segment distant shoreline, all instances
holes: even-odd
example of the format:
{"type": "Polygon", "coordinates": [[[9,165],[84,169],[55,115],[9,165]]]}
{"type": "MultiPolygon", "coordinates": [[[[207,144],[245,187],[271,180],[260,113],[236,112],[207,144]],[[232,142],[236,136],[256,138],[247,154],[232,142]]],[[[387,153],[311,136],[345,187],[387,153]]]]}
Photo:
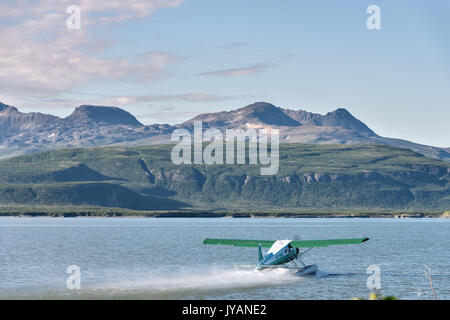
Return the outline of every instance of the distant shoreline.
{"type": "Polygon", "coordinates": [[[333,212],[329,213],[325,212],[237,212],[215,211],[140,211],[121,209],[116,210],[107,208],[92,208],[86,209],[78,208],[71,210],[66,209],[51,208],[31,210],[23,208],[19,209],[10,208],[6,209],[0,209],[0,217],[50,217],[61,218],[90,217],[106,217],[149,218],[450,218],[450,211],[442,212],[333,212]]]}

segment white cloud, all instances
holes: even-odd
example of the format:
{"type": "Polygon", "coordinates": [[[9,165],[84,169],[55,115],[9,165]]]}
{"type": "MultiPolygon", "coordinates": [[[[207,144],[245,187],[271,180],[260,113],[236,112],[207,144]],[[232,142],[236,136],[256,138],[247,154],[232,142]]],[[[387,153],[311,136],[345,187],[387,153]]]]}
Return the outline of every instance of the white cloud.
{"type": "Polygon", "coordinates": [[[249,46],[249,43],[247,42],[233,42],[231,43],[224,44],[215,46],[219,48],[230,49],[235,49],[249,46]]]}
{"type": "Polygon", "coordinates": [[[96,24],[112,23],[150,16],[156,9],[175,7],[181,4],[183,0],[42,0],[20,0],[0,3],[0,60],[0,86],[3,94],[18,95],[27,95],[60,94],[93,81],[104,80],[109,81],[124,80],[147,82],[159,79],[165,75],[168,68],[172,65],[181,62],[182,58],[167,52],[147,52],[136,58],[107,58],[100,55],[111,47],[112,43],[92,37],[90,32],[96,24]],[[82,30],[67,30],[65,22],[68,16],[65,9],[71,4],[80,5],[82,16],[82,30]]]}
{"type": "Polygon", "coordinates": [[[199,76],[213,76],[228,77],[233,76],[250,75],[262,72],[272,66],[268,64],[258,64],[260,65],[247,66],[249,67],[235,68],[227,69],[211,71],[197,74],[199,76]]]}
{"type": "Polygon", "coordinates": [[[88,0],[82,0],[80,6],[83,12],[107,13],[101,18],[111,18],[111,21],[122,21],[133,18],[143,18],[151,14],[158,9],[163,8],[169,8],[178,6],[185,0],[94,0],[96,1],[88,0]]]}
{"type": "MultiPolygon", "coordinates": [[[[14,1],[3,1],[0,4],[0,18],[14,18],[41,17],[45,14],[50,13],[65,13],[66,8],[71,5],[76,5],[80,6],[83,15],[87,17],[92,13],[96,14],[95,18],[121,16],[127,15],[131,18],[143,18],[150,15],[160,8],[169,8],[176,7],[182,4],[186,0],[36,0],[16,0],[14,1]]],[[[90,23],[96,23],[92,19],[90,23]]]]}

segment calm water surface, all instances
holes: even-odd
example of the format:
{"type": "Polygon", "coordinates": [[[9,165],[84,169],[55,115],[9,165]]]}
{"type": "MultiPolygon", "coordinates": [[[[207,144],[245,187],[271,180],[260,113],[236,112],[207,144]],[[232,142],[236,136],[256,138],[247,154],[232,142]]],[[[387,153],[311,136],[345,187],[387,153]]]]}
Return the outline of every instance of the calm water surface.
{"type": "Polygon", "coordinates": [[[16,218],[2,217],[0,221],[0,299],[253,299],[348,299],[354,297],[367,297],[369,293],[367,267],[377,264],[381,270],[381,294],[394,295],[402,299],[432,299],[428,281],[424,273],[424,264],[432,268],[432,276],[438,299],[450,299],[450,219],[282,219],[268,218],[246,219],[207,218],[16,218]],[[284,270],[269,270],[261,272],[253,270],[258,257],[257,248],[240,248],[225,246],[204,246],[201,241],[206,237],[273,239],[312,239],[370,236],[369,241],[360,245],[340,246],[314,249],[304,257],[305,263],[317,263],[320,271],[316,276],[298,277],[284,270]],[[68,290],[66,286],[68,265],[78,265],[81,271],[81,290],[68,290]]]}

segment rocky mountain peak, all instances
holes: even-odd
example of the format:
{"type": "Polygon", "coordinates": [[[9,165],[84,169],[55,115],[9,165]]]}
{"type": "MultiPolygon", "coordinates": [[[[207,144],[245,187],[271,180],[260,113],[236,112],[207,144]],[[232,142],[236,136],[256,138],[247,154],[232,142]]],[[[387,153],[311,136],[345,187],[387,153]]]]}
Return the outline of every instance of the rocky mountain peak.
{"type": "Polygon", "coordinates": [[[320,118],[323,117],[319,114],[313,113],[300,109],[296,111],[294,110],[287,109],[283,109],[283,112],[296,121],[303,125],[304,124],[308,124],[319,125],[321,121],[315,121],[320,118]]]}
{"type": "Polygon", "coordinates": [[[264,124],[280,126],[299,126],[300,124],[295,120],[285,114],[281,108],[277,107],[272,104],[265,102],[257,102],[236,110],[237,113],[246,118],[250,123],[256,121],[264,124]]]}
{"type": "Polygon", "coordinates": [[[243,110],[251,112],[261,112],[274,111],[280,108],[278,108],[272,104],[267,102],[256,102],[254,103],[253,103],[244,107],[237,109],[239,112],[239,110],[242,111],[243,110]]]}
{"type": "Polygon", "coordinates": [[[5,104],[1,102],[0,103],[0,113],[4,112],[5,111],[11,111],[18,112],[18,109],[12,106],[5,104]]]}
{"type": "Polygon", "coordinates": [[[334,127],[338,126],[348,130],[354,131],[362,134],[377,135],[362,122],[356,118],[348,111],[344,108],[339,108],[329,113],[322,117],[321,122],[323,126],[330,126],[334,127]]]}
{"type": "Polygon", "coordinates": [[[201,114],[181,125],[190,125],[195,121],[202,121],[208,126],[222,128],[264,126],[264,125],[284,127],[318,126],[319,127],[337,127],[351,131],[358,135],[373,136],[377,135],[363,123],[350,114],[350,112],[343,108],[339,108],[333,111],[323,115],[302,110],[296,110],[284,109],[267,102],[256,102],[244,107],[230,111],[201,114]]]}
{"type": "Polygon", "coordinates": [[[128,112],[120,108],[117,107],[103,106],[83,105],[76,108],[72,114],[64,119],[67,121],[73,122],[77,124],[82,124],[87,122],[91,122],[100,123],[111,125],[121,125],[140,126],[144,126],[135,117],[128,112]]]}
{"type": "Polygon", "coordinates": [[[189,126],[195,121],[200,121],[205,122],[207,126],[221,128],[231,128],[263,125],[284,126],[299,126],[300,124],[295,120],[290,117],[283,112],[283,109],[277,107],[272,104],[265,102],[257,102],[235,110],[203,114],[201,114],[182,124],[184,126],[189,126]]]}

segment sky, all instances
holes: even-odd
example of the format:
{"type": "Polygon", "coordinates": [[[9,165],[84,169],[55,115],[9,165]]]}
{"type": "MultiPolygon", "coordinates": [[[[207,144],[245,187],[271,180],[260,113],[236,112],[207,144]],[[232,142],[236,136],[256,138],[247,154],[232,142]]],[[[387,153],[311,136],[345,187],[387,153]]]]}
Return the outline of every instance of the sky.
{"type": "Polygon", "coordinates": [[[441,147],[450,147],[450,11],[450,2],[446,0],[347,1],[319,0],[24,0],[13,1],[0,1],[0,101],[17,107],[23,112],[42,112],[67,117],[77,106],[85,104],[118,106],[132,113],[144,124],[161,123],[180,123],[200,113],[231,110],[259,101],[266,101],[280,107],[324,114],[340,107],[345,108],[380,135],[441,147]],[[368,29],[366,21],[372,15],[366,11],[371,4],[380,7],[380,29],[368,29]],[[80,29],[68,28],[67,23],[73,12],[66,11],[71,4],[80,7],[80,29]]]}

